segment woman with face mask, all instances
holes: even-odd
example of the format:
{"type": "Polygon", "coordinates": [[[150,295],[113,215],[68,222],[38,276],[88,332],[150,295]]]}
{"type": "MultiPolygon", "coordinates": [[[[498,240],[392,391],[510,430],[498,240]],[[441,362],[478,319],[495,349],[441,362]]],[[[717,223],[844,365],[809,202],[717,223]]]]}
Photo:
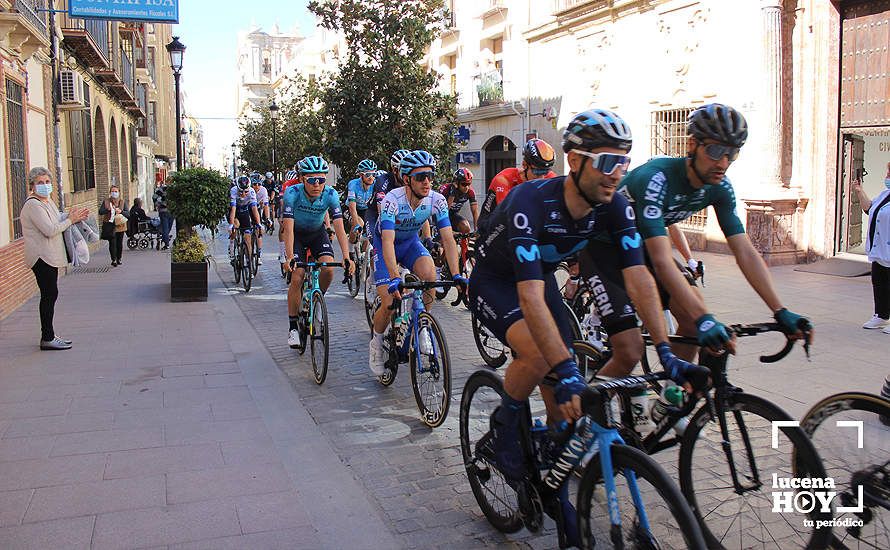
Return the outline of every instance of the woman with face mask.
{"type": "Polygon", "coordinates": [[[103,225],[109,223],[114,223],[114,230],[113,234],[109,235],[109,251],[111,259],[111,266],[117,266],[122,264],[121,260],[124,236],[127,228],[127,219],[124,214],[124,204],[121,196],[119,187],[112,185],[109,191],[109,195],[103,202],[98,211],[102,218],[103,225]]]}
{"type": "Polygon", "coordinates": [[[28,181],[30,194],[21,211],[20,218],[24,243],[24,251],[25,261],[35,275],[40,292],[39,310],[41,323],[40,350],[61,350],[71,348],[71,342],[56,335],[53,327],[54,307],[58,294],[58,269],[66,266],[67,260],[62,233],[71,225],[86,219],[90,212],[84,208],[71,208],[66,219],[60,221],[60,214],[56,205],[50,198],[53,192],[53,186],[49,171],[42,167],[35,167],[29,172],[28,181]]]}
{"type": "Polygon", "coordinates": [[[888,162],[884,182],[885,188],[872,201],[862,188],[861,181],[854,180],[852,184],[853,191],[858,194],[863,211],[870,217],[867,225],[866,250],[869,259],[872,263],[871,276],[874,300],[874,316],[862,326],[866,329],[882,329],[883,333],[890,334],[890,162],[888,162]]]}

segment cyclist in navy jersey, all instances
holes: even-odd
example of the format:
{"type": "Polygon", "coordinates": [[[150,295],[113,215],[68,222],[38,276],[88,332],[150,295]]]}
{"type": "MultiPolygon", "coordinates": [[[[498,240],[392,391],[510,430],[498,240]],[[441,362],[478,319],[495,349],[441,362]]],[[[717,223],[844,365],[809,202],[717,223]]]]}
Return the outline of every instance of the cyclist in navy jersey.
{"type": "Polygon", "coordinates": [[[411,151],[404,149],[399,149],[392,154],[390,161],[390,172],[384,172],[376,177],[374,183],[374,190],[367,202],[367,210],[365,219],[368,238],[373,241],[373,236],[371,231],[377,224],[380,212],[380,205],[388,192],[400,186],[399,167],[401,160],[411,151]]]}

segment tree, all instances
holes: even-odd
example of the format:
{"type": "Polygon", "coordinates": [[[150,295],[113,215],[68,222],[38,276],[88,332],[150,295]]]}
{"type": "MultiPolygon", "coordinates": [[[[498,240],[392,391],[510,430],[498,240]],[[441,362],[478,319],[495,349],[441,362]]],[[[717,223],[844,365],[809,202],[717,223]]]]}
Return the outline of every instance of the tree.
{"type": "MultiPolygon", "coordinates": [[[[282,90],[280,98],[276,100],[279,107],[279,117],[276,123],[276,161],[278,172],[284,174],[300,159],[306,156],[321,154],[324,141],[324,130],[320,116],[319,85],[314,81],[297,76],[289,79],[282,90]]],[[[275,171],[272,165],[273,128],[267,105],[261,108],[259,119],[244,119],[240,123],[241,170],[275,171]]]]}
{"type": "Polygon", "coordinates": [[[189,234],[193,226],[200,225],[214,230],[221,219],[226,216],[229,205],[229,191],[231,184],[229,180],[217,171],[200,168],[191,168],[178,171],[172,174],[172,183],[166,188],[166,199],[169,210],[176,220],[178,229],[189,234]]]}
{"type": "Polygon", "coordinates": [[[309,9],[319,17],[321,26],[333,30],[346,29],[347,56],[340,64],[339,71],[323,88],[321,95],[321,115],[326,131],[324,151],[328,158],[350,175],[361,158],[372,158],[380,167],[388,167],[390,154],[397,149],[426,149],[438,158],[442,172],[446,172],[456,151],[456,145],[452,134],[456,115],[456,96],[436,91],[439,76],[420,63],[430,44],[444,29],[447,11],[442,0],[337,0],[309,2],[309,9]]]}

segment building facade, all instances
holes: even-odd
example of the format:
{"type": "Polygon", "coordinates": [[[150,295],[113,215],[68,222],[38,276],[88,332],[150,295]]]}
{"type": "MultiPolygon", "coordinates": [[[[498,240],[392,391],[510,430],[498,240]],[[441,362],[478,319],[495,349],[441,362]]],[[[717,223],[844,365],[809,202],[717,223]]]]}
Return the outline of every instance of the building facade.
{"type": "MultiPolygon", "coordinates": [[[[518,164],[523,141],[534,135],[559,146],[562,130],[575,114],[595,105],[616,110],[634,129],[633,167],[656,155],[685,155],[685,121],[689,112],[703,103],[724,102],[741,110],[748,120],[751,134],[741,156],[728,172],[739,198],[738,211],[756,245],[770,264],[793,263],[862,250],[864,225],[857,200],[849,191],[850,179],[865,170],[864,187],[872,196],[881,187],[890,149],[890,59],[885,52],[890,39],[890,0],[768,0],[737,2],[714,0],[619,0],[487,1],[453,0],[450,27],[430,50],[427,63],[442,75],[441,88],[459,93],[459,122],[465,142],[458,160],[474,172],[479,192],[502,167],[518,164]]],[[[695,248],[723,251],[727,246],[713,216],[702,210],[682,225],[695,248]]],[[[561,157],[555,171],[565,171],[561,157]]]]}
{"type": "Polygon", "coordinates": [[[270,34],[255,26],[250,31],[238,33],[237,52],[237,64],[238,78],[236,99],[237,103],[236,112],[238,118],[254,116],[256,112],[270,103],[274,83],[282,78],[291,66],[298,47],[305,39],[296,32],[284,33],[275,25],[270,34]]]}

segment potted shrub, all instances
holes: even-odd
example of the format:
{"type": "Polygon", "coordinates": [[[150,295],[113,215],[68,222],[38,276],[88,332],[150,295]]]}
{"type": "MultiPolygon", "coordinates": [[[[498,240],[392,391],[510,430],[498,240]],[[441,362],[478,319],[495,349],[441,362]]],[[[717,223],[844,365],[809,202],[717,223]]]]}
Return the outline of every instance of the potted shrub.
{"type": "Polygon", "coordinates": [[[206,250],[203,242],[195,230],[196,225],[207,228],[214,232],[219,221],[224,217],[229,206],[230,181],[217,171],[200,168],[191,168],[174,173],[166,194],[168,208],[176,221],[177,233],[171,256],[171,301],[206,301],[208,293],[206,250]]]}

